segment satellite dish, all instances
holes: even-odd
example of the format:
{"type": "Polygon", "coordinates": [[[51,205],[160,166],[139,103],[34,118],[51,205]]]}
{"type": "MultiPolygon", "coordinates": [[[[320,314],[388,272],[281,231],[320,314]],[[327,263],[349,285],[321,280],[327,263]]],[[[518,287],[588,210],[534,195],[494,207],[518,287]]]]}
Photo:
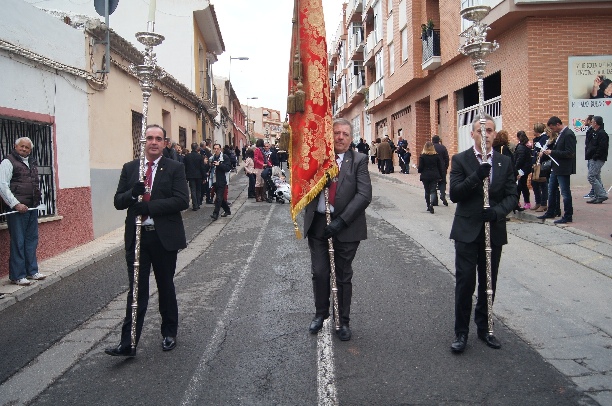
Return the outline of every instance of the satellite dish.
{"type": "Polygon", "coordinates": [[[106,1],[108,1],[108,14],[110,15],[116,10],[118,3],[119,0],[98,0],[94,0],[94,6],[96,11],[100,16],[105,17],[105,5],[106,1]]]}

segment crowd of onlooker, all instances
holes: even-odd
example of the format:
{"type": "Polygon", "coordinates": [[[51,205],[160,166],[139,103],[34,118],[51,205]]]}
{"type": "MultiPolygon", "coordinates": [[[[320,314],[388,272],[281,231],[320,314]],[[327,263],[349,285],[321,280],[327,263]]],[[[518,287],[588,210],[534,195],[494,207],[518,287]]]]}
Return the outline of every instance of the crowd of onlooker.
{"type": "MultiPolygon", "coordinates": [[[[512,139],[507,130],[501,129],[496,132],[493,141],[493,149],[498,153],[508,156],[513,164],[519,198],[519,203],[514,211],[532,210],[540,214],[539,219],[563,217],[554,223],[572,222],[573,208],[571,201],[570,176],[576,173],[576,138],[574,132],[557,117],[553,116],[546,123],[535,123],[531,135],[520,129],[512,139]],[[562,216],[561,210],[561,201],[566,213],[562,216]],[[533,191],[533,203],[530,191],[533,191]]],[[[602,117],[589,115],[585,121],[586,131],[584,158],[587,162],[588,174],[587,179],[593,188],[584,196],[589,204],[600,204],[608,200],[608,194],[601,179],[601,170],[607,159],[609,144],[609,137],[605,130],[602,117]]],[[[441,142],[439,137],[434,135],[430,141],[426,142],[418,160],[418,165],[412,165],[421,174],[420,179],[424,185],[427,210],[433,213],[438,200],[436,191],[439,191],[441,200],[447,205],[445,196],[446,176],[449,166],[448,152],[441,142]]],[[[409,173],[411,154],[405,139],[398,137],[397,147],[389,137],[376,138],[369,146],[362,138],[355,148],[360,152],[370,155],[372,164],[376,164],[380,173],[387,174],[394,172],[393,154],[397,154],[401,173],[409,173]]],[[[609,83],[596,83],[598,89],[609,83]]]]}
{"type": "MultiPolygon", "coordinates": [[[[231,169],[227,172],[223,195],[227,199],[230,172],[237,173],[241,160],[244,164],[244,171],[249,180],[248,198],[254,198],[257,202],[266,201],[271,202],[274,198],[269,192],[262,177],[262,173],[265,168],[278,169],[274,174],[277,178],[281,177],[280,170],[283,164],[287,162],[288,156],[287,151],[279,151],[277,147],[262,139],[258,139],[255,144],[249,144],[242,147],[227,145],[223,147],[217,159],[223,162],[223,157],[227,157],[231,169]]],[[[195,143],[191,144],[191,151],[166,137],[163,155],[168,158],[184,163],[187,179],[190,186],[193,211],[198,210],[202,204],[215,204],[215,199],[217,182],[213,173],[215,164],[214,145],[209,141],[204,141],[199,144],[195,143]]]]}

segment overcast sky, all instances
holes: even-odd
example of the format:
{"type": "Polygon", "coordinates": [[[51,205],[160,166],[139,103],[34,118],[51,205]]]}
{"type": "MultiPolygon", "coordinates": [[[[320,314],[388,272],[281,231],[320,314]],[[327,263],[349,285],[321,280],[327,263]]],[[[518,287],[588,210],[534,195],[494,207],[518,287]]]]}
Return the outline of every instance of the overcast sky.
{"type": "MultiPolygon", "coordinates": [[[[230,57],[249,57],[248,61],[232,60],[231,67],[231,81],[242,104],[246,104],[248,97],[258,97],[258,100],[249,100],[249,105],[280,110],[283,118],[286,110],[287,85],[293,8],[293,0],[265,0],[261,1],[247,0],[212,0],[217,16],[226,51],[213,66],[214,75],[228,76],[230,68],[230,57]]],[[[342,0],[323,0],[328,42],[334,35],[342,15],[342,0]]]]}

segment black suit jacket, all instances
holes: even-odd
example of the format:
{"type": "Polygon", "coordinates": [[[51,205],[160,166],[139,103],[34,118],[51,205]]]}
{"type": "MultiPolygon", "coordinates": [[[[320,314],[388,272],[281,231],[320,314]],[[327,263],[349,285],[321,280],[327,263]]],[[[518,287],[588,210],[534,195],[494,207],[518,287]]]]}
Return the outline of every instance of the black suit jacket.
{"type": "Polygon", "coordinates": [[[565,127],[558,137],[552,150],[550,155],[558,162],[559,166],[553,161],[551,170],[557,175],[571,175],[576,173],[576,144],[577,142],[575,134],[569,127],[565,127]]]}
{"type": "MultiPolygon", "coordinates": [[[[349,150],[345,154],[338,177],[336,192],[334,211],[331,218],[340,217],[348,225],[335,236],[337,240],[343,242],[353,242],[367,239],[367,231],[365,211],[372,199],[372,188],[368,168],[368,156],[349,150]]],[[[304,236],[308,235],[318,203],[319,195],[306,206],[304,218],[304,236]]]]}
{"type": "MultiPolygon", "coordinates": [[[[450,175],[450,199],[457,204],[455,215],[451,231],[450,238],[461,242],[470,243],[475,241],[478,237],[484,224],[482,217],[484,193],[483,188],[483,182],[478,178],[476,171],[480,164],[477,159],[472,148],[453,156],[450,175]]],[[[489,195],[490,207],[496,211],[498,220],[490,223],[491,237],[491,244],[499,246],[507,243],[506,224],[505,217],[518,203],[518,199],[514,173],[511,159],[494,151],[492,158],[492,177],[489,189],[489,195]]]]}
{"type": "MultiPolygon", "coordinates": [[[[159,237],[164,248],[169,251],[175,251],[187,247],[184,227],[180,211],[187,209],[189,205],[187,184],[183,164],[168,158],[162,157],[158,164],[152,187],[151,199],[148,204],[150,215],[155,224],[155,230],[159,237]]],[[[125,224],[125,249],[133,249],[135,237],[135,217],[132,206],[138,201],[132,198],[131,191],[133,185],[139,181],[139,159],[124,164],[114,199],[114,207],[119,210],[128,209],[125,224]]]]}
{"type": "Polygon", "coordinates": [[[206,173],[202,155],[198,151],[193,151],[186,155],[183,162],[185,166],[186,177],[189,179],[202,179],[206,173]]]}

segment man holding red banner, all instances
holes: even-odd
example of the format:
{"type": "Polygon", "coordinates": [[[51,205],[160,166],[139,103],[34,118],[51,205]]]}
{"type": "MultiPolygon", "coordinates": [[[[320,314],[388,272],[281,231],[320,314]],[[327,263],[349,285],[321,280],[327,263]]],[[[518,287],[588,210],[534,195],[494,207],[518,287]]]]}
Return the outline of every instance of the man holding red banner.
{"type": "Polygon", "coordinates": [[[353,269],[352,262],[356,254],[360,241],[367,239],[367,231],[365,211],[372,199],[372,188],[368,168],[368,156],[349,149],[352,139],[352,126],[349,120],[341,118],[333,121],[333,140],[336,162],[339,168],[338,176],[332,180],[329,193],[329,201],[332,214],[330,225],[326,223],[324,193],[322,192],[305,207],[304,233],[307,237],[311,256],[313,289],[316,312],[308,330],[315,335],[321,330],[324,320],[329,317],[330,297],[330,262],[328,248],[328,238],[333,238],[336,277],[338,290],[340,329],[336,332],[341,341],[348,341],[351,337],[351,331],[349,327],[353,269]]]}

